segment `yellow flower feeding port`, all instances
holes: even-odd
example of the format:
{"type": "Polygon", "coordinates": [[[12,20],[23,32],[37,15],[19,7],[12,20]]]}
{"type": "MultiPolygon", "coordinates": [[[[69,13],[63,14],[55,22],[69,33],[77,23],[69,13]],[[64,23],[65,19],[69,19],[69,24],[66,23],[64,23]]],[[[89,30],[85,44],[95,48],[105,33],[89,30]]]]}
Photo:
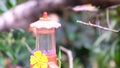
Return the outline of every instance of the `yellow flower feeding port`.
{"type": "Polygon", "coordinates": [[[30,62],[31,68],[48,68],[48,63],[47,65],[48,61],[47,56],[46,55],[41,53],[40,51],[36,51],[35,53],[34,51],[34,55],[30,56],[30,62]]]}

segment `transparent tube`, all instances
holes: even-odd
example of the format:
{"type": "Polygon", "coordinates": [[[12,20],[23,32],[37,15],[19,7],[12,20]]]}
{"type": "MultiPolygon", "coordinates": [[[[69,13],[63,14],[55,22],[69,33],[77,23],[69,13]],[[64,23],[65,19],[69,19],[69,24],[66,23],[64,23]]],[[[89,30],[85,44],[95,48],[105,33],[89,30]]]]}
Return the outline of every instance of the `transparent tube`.
{"type": "Polygon", "coordinates": [[[52,34],[39,34],[41,35],[37,35],[36,38],[36,49],[41,51],[46,54],[52,54],[53,53],[52,40],[52,34]]]}

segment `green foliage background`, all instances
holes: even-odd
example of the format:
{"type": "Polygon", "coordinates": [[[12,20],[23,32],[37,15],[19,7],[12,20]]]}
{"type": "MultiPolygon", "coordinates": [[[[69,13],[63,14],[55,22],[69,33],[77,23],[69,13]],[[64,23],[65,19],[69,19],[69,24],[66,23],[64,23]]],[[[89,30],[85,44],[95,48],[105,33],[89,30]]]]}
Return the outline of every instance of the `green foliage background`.
{"type": "MultiPolygon", "coordinates": [[[[60,17],[60,21],[62,25],[62,28],[58,29],[56,34],[57,38],[57,45],[61,45],[73,51],[74,61],[74,68],[112,68],[110,62],[114,62],[115,63],[115,67],[113,68],[120,68],[120,34],[108,31],[100,30],[102,32],[99,32],[99,29],[88,26],[81,24],[77,23],[76,20],[81,20],[86,22],[89,21],[94,21],[93,17],[97,16],[98,15],[97,13],[89,12],[74,12],[70,10],[63,10],[66,12],[61,15],[60,17]]],[[[26,47],[25,46],[26,42],[33,50],[35,46],[35,39],[30,32],[27,31],[23,29],[19,29],[15,30],[13,29],[11,29],[0,33],[0,68],[4,68],[6,67],[5,60],[6,62],[6,58],[10,58],[11,62],[11,63],[13,66],[18,65],[22,66],[25,68],[29,68],[29,58],[30,54],[26,47]]],[[[16,5],[24,2],[27,0],[1,0],[0,3],[0,14],[1,14],[16,6],[16,5]]],[[[117,8],[113,10],[110,10],[110,19],[111,25],[113,28],[114,29],[119,29],[120,16],[119,15],[120,11],[120,7],[117,8]]],[[[100,20],[102,24],[105,24],[105,10],[100,10],[100,12],[102,15],[100,20]]],[[[64,60],[62,60],[63,62],[62,64],[62,68],[68,68],[68,59],[64,60]]],[[[101,26],[105,26],[107,25],[103,25],[101,26]]]]}

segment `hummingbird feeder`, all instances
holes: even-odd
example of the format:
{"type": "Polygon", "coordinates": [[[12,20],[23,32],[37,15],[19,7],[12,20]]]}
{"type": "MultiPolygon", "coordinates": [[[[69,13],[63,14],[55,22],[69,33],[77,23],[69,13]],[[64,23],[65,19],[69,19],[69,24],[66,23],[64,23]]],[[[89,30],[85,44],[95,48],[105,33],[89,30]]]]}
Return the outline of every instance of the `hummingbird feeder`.
{"type": "Polygon", "coordinates": [[[51,68],[49,64],[50,63],[52,63],[56,65],[57,67],[57,61],[56,48],[55,33],[56,28],[62,27],[61,26],[61,24],[57,22],[52,20],[47,16],[47,12],[44,12],[43,15],[43,17],[42,17],[37,21],[31,24],[30,23],[30,28],[32,28],[34,33],[35,33],[36,37],[36,47],[34,53],[33,51],[33,55],[31,55],[30,60],[30,68],[51,68]]]}

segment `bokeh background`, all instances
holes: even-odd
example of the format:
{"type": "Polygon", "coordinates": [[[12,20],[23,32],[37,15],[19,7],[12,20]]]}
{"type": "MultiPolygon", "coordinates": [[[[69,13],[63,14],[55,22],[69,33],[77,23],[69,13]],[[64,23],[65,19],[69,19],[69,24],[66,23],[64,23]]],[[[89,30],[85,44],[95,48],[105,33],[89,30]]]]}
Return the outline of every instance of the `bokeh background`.
{"type": "MultiPolygon", "coordinates": [[[[74,60],[73,62],[74,64],[74,68],[120,68],[120,35],[119,31],[118,33],[110,31],[108,31],[93,27],[81,24],[75,21],[80,20],[85,22],[89,22],[89,21],[94,24],[98,24],[104,27],[108,27],[108,25],[106,23],[106,10],[103,8],[99,8],[99,5],[98,7],[96,7],[100,10],[96,12],[88,11],[81,11],[77,12],[70,9],[69,8],[60,10],[53,12],[52,13],[56,14],[59,18],[59,22],[61,23],[62,27],[57,30],[56,33],[56,44],[58,49],[60,45],[72,51],[74,60]]],[[[35,47],[35,38],[33,34],[29,31],[29,28],[23,29],[24,28],[20,28],[18,29],[6,29],[0,32],[0,68],[9,68],[12,66],[16,66],[16,68],[20,66],[24,68],[29,68],[29,65],[30,53],[27,48],[25,44],[29,45],[33,50],[35,47]]],[[[23,3],[27,1],[28,0],[0,0],[0,15],[4,14],[6,12],[12,8],[16,7],[18,5],[23,3]]],[[[120,7],[117,7],[117,8],[110,10],[109,16],[110,18],[110,26],[114,29],[120,30],[120,7]]],[[[69,58],[68,60],[66,53],[62,52],[61,58],[62,64],[62,68],[67,68],[69,67],[68,62],[69,58]]],[[[51,12],[47,12],[50,14],[51,14],[51,12]]]]}

